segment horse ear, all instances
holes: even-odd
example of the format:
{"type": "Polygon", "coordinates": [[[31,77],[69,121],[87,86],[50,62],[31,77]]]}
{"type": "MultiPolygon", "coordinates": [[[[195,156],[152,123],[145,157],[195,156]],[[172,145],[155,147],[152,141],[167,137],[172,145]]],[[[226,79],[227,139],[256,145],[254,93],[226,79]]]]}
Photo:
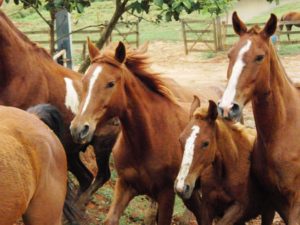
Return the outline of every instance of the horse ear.
{"type": "Polygon", "coordinates": [[[91,42],[89,37],[88,36],[87,41],[88,46],[89,54],[91,61],[94,61],[92,60],[96,58],[96,57],[100,55],[100,52],[98,48],[91,42]]]}
{"type": "Polygon", "coordinates": [[[275,33],[277,26],[277,19],[276,15],[275,15],[272,13],[269,19],[264,28],[261,32],[262,36],[267,39],[275,33]]]}
{"type": "Polygon", "coordinates": [[[247,32],[247,28],[245,24],[242,22],[238,16],[236,10],[234,13],[233,11],[232,18],[232,23],[235,33],[239,35],[240,36],[247,32]]]}
{"type": "Polygon", "coordinates": [[[200,107],[200,100],[198,96],[194,95],[194,98],[190,108],[190,120],[193,116],[193,114],[198,107],[200,107]]]}
{"type": "Polygon", "coordinates": [[[123,63],[125,61],[126,55],[126,49],[124,44],[122,43],[124,42],[119,42],[119,43],[115,51],[115,59],[121,63],[123,63]]]}
{"type": "Polygon", "coordinates": [[[209,100],[208,116],[208,117],[211,121],[215,121],[217,119],[218,115],[218,111],[217,106],[215,102],[211,100],[209,100]]]}

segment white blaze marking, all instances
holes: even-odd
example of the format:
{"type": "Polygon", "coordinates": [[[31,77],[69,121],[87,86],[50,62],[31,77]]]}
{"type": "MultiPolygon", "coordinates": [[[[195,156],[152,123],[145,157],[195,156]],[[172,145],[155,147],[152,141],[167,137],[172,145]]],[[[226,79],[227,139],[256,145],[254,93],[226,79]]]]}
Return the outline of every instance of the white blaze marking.
{"type": "Polygon", "coordinates": [[[189,137],[186,141],[185,146],[184,153],[182,161],[181,166],[179,173],[177,177],[177,182],[176,189],[181,190],[183,190],[186,177],[188,175],[189,171],[191,165],[193,160],[195,143],[194,143],[200,131],[200,127],[195,125],[191,128],[192,130],[191,134],[189,137]]]}
{"type": "Polygon", "coordinates": [[[64,80],[66,84],[66,91],[65,102],[65,106],[72,111],[73,114],[77,114],[79,105],[79,97],[77,93],[77,92],[74,87],[73,82],[70,78],[64,78],[64,80]]]}
{"type": "Polygon", "coordinates": [[[89,81],[88,90],[87,96],[85,100],[82,112],[82,114],[84,113],[90,101],[91,97],[92,90],[95,83],[98,77],[102,70],[102,67],[101,66],[97,66],[92,75],[89,81]]]}
{"type": "Polygon", "coordinates": [[[219,105],[222,108],[229,108],[233,102],[235,97],[236,92],[236,88],[238,81],[239,78],[245,65],[243,58],[244,54],[250,49],[251,45],[252,42],[249,40],[247,40],[247,42],[240,50],[238,54],[237,59],[233,67],[231,76],[228,82],[228,84],[219,105]]]}

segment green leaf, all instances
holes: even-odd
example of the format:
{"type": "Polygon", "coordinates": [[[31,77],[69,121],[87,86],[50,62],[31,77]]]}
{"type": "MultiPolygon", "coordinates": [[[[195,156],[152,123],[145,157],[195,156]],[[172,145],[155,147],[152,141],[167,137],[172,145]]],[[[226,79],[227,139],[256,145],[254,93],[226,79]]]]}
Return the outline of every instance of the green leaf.
{"type": "Polygon", "coordinates": [[[183,0],[183,4],[187,9],[191,9],[192,7],[192,3],[188,0],[183,0]]]}
{"type": "Polygon", "coordinates": [[[77,8],[77,12],[80,13],[84,12],[84,5],[80,3],[77,3],[76,8],[77,8]]]}
{"type": "Polygon", "coordinates": [[[167,22],[171,21],[172,17],[172,12],[168,11],[165,15],[165,18],[167,22]]]}
{"type": "Polygon", "coordinates": [[[14,2],[17,6],[19,4],[19,0],[14,0],[14,2]]]}
{"type": "Polygon", "coordinates": [[[174,1],[172,4],[172,9],[175,9],[181,5],[181,2],[179,1],[174,1]]]}
{"type": "Polygon", "coordinates": [[[161,8],[162,8],[163,4],[163,0],[154,0],[154,4],[161,8]]]}

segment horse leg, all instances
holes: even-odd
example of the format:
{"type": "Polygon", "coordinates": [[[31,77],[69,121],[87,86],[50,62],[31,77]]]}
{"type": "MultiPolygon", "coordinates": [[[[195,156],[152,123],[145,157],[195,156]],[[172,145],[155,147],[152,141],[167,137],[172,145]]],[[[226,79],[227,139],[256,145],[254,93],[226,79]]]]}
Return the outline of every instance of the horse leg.
{"type": "Polygon", "coordinates": [[[79,152],[74,152],[76,153],[71,153],[67,155],[68,167],[69,171],[75,176],[79,183],[79,185],[78,196],[86,190],[91,184],[93,179],[93,175],[92,174],[81,161],[79,157],[79,152]]]}
{"type": "Polygon", "coordinates": [[[289,32],[292,30],[292,25],[286,25],[286,27],[288,34],[287,32],[288,41],[290,41],[290,36],[289,32]]]}
{"type": "Polygon", "coordinates": [[[189,210],[193,212],[193,213],[196,218],[198,224],[201,224],[201,208],[202,202],[199,190],[194,190],[190,198],[191,199],[184,200],[183,198],[183,201],[186,206],[189,210]]]}
{"type": "Polygon", "coordinates": [[[274,217],[275,217],[275,211],[274,209],[267,206],[265,207],[268,207],[264,209],[262,213],[261,220],[261,224],[264,225],[272,225],[274,217]]]}
{"type": "Polygon", "coordinates": [[[205,225],[212,225],[213,223],[214,216],[214,212],[213,207],[209,204],[207,204],[204,200],[201,205],[201,223],[198,222],[198,224],[205,225]]]}
{"type": "Polygon", "coordinates": [[[94,181],[88,188],[87,190],[80,195],[76,202],[77,206],[82,209],[84,209],[86,204],[88,203],[92,195],[110,179],[110,174],[111,176],[109,165],[109,160],[115,140],[108,145],[105,143],[101,142],[93,143],[93,145],[96,157],[96,161],[98,169],[98,172],[94,181]]]}
{"type": "Polygon", "coordinates": [[[134,196],[138,195],[137,194],[136,190],[129,186],[122,178],[118,178],[116,182],[116,184],[114,190],[113,200],[108,213],[104,222],[105,225],[117,225],[122,214],[125,209],[134,196]]]}
{"type": "Polygon", "coordinates": [[[217,223],[217,225],[229,225],[233,224],[239,220],[242,216],[244,211],[244,209],[241,204],[237,203],[234,204],[228,208],[223,216],[217,223]]]}
{"type": "Polygon", "coordinates": [[[293,205],[294,206],[290,208],[288,216],[288,225],[299,225],[300,223],[300,203],[298,202],[297,204],[297,202],[293,205]]]}
{"type": "Polygon", "coordinates": [[[175,194],[173,190],[174,189],[166,189],[165,191],[161,191],[158,196],[158,225],[170,225],[172,220],[173,209],[175,200],[175,194]]]}

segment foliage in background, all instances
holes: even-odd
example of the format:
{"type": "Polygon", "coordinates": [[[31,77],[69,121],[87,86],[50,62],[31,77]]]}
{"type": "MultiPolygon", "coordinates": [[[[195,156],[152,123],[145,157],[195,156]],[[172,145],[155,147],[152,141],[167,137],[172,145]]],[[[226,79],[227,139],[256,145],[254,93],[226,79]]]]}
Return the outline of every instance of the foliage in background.
{"type": "MultiPolygon", "coordinates": [[[[40,0],[13,0],[13,2],[17,5],[22,4],[25,9],[29,8],[33,8],[43,20],[49,27],[50,43],[50,55],[54,54],[55,50],[55,15],[59,10],[64,9],[69,10],[67,11],[71,12],[76,9],[78,13],[82,13],[84,10],[84,8],[90,6],[90,0],[48,0],[44,1],[40,0]],[[50,18],[49,20],[44,17],[41,12],[40,12],[44,7],[50,14],[50,18]]],[[[12,0],[4,0],[8,3],[12,0]]]]}

